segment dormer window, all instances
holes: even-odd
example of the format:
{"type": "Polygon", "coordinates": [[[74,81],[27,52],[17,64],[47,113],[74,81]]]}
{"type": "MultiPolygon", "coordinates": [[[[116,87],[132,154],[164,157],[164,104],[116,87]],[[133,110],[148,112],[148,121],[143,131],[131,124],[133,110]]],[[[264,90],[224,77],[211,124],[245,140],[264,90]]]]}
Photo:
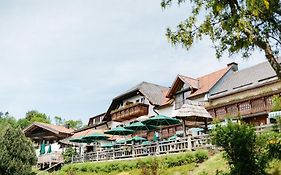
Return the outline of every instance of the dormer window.
{"type": "Polygon", "coordinates": [[[184,103],[185,105],[186,100],[187,102],[187,98],[190,94],[190,91],[184,90],[186,91],[181,91],[176,94],[175,99],[175,109],[177,109],[181,108],[184,103]]]}

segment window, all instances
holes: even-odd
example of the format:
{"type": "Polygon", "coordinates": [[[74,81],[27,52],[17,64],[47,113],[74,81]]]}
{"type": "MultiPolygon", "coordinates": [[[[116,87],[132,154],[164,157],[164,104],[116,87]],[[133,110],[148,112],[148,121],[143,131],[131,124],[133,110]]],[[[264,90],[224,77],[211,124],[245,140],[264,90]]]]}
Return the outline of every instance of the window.
{"type": "Polygon", "coordinates": [[[143,98],[145,97],[141,98],[141,103],[144,103],[145,102],[145,98],[143,98]]]}
{"type": "Polygon", "coordinates": [[[190,91],[184,91],[186,92],[181,92],[176,95],[175,104],[175,109],[177,109],[181,108],[184,103],[185,105],[185,103],[187,100],[188,95],[189,97],[190,91]]]}
{"type": "Polygon", "coordinates": [[[96,117],[95,120],[95,124],[97,124],[101,122],[101,118],[100,117],[96,117]]]}
{"type": "Polygon", "coordinates": [[[139,103],[139,99],[135,101],[137,102],[135,103],[139,103]]]}

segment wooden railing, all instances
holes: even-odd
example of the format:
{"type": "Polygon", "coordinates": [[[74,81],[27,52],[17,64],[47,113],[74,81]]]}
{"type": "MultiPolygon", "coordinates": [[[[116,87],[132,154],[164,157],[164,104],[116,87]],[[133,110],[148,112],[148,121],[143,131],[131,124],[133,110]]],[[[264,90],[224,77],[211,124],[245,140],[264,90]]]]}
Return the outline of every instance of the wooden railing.
{"type": "Polygon", "coordinates": [[[111,112],[112,120],[115,121],[121,122],[125,120],[130,120],[130,119],[145,115],[149,114],[148,113],[148,111],[149,105],[141,103],[136,103],[131,105],[130,105],[111,112]]]}
{"type": "Polygon", "coordinates": [[[157,155],[173,153],[186,151],[190,150],[190,151],[195,149],[211,147],[210,139],[208,135],[202,135],[198,136],[194,136],[190,137],[182,138],[172,141],[165,141],[154,143],[150,145],[123,145],[123,146],[119,148],[107,149],[100,150],[96,152],[85,153],[85,154],[72,157],[72,163],[84,162],[93,161],[101,161],[119,159],[133,158],[138,157],[150,155],[157,155]]]}
{"type": "MultiPolygon", "coordinates": [[[[165,141],[154,143],[150,145],[132,145],[130,144],[124,145],[118,148],[104,149],[99,150],[96,152],[91,152],[80,155],[74,156],[72,158],[72,163],[86,162],[97,161],[116,160],[141,157],[152,155],[161,155],[173,153],[177,153],[186,151],[190,151],[203,148],[215,148],[211,143],[210,138],[208,134],[204,134],[196,136],[190,136],[181,138],[171,141],[165,141]]],[[[256,127],[256,132],[259,133],[271,129],[273,125],[264,125],[256,127]]]]}
{"type": "Polygon", "coordinates": [[[56,163],[63,162],[63,157],[61,153],[62,152],[51,152],[53,153],[42,154],[44,155],[39,155],[38,158],[37,164],[48,163],[56,163]]]}

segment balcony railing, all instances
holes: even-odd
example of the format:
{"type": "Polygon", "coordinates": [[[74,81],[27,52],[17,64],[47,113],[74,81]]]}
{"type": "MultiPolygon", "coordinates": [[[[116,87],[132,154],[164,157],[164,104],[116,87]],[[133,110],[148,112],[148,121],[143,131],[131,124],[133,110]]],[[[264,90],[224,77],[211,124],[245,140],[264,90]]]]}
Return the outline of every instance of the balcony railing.
{"type": "Polygon", "coordinates": [[[63,160],[64,160],[62,155],[61,152],[51,152],[53,153],[49,153],[41,155],[38,156],[37,164],[52,163],[56,163],[63,162],[63,160]]]}
{"type": "Polygon", "coordinates": [[[121,122],[123,121],[132,119],[140,116],[147,115],[148,115],[148,111],[149,105],[141,103],[137,103],[127,106],[124,107],[117,110],[115,110],[111,112],[112,120],[115,121],[121,122]]]}

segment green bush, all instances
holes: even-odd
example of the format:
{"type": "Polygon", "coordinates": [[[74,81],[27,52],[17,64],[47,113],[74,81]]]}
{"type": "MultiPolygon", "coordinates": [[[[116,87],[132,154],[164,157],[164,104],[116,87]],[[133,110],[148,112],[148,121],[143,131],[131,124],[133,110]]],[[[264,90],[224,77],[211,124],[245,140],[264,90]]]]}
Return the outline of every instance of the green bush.
{"type": "Polygon", "coordinates": [[[70,148],[65,148],[67,149],[63,152],[62,156],[63,154],[64,162],[66,163],[70,163],[72,158],[72,156],[77,155],[77,154],[74,148],[68,147],[70,148]]]}
{"type": "Polygon", "coordinates": [[[9,125],[8,125],[3,128],[0,128],[0,174],[7,175],[30,175],[32,172],[32,167],[36,162],[36,157],[35,152],[33,148],[32,143],[29,139],[25,137],[23,133],[19,128],[15,128],[9,125]]]}
{"type": "Polygon", "coordinates": [[[242,123],[235,123],[229,122],[226,126],[222,126],[218,125],[211,134],[212,140],[214,144],[222,147],[225,151],[225,157],[227,160],[231,170],[231,174],[236,175],[265,175],[265,168],[267,164],[266,157],[260,152],[264,149],[259,148],[257,142],[257,136],[255,132],[255,128],[250,125],[242,123]]]}
{"type": "Polygon", "coordinates": [[[158,172],[159,168],[168,168],[172,167],[185,165],[190,163],[201,162],[208,158],[208,153],[207,151],[199,150],[201,151],[191,152],[187,152],[179,154],[157,157],[148,157],[137,160],[123,161],[101,162],[96,162],[94,163],[90,162],[79,164],[73,164],[65,165],[62,169],[61,171],[66,173],[73,172],[84,172],[105,173],[109,173],[114,171],[118,172],[129,171],[135,169],[141,169],[143,173],[143,174],[148,173],[153,173],[151,174],[158,172]]]}
{"type": "Polygon", "coordinates": [[[197,163],[201,163],[205,161],[207,158],[208,160],[208,152],[204,150],[198,150],[195,154],[195,158],[197,163]]]}

